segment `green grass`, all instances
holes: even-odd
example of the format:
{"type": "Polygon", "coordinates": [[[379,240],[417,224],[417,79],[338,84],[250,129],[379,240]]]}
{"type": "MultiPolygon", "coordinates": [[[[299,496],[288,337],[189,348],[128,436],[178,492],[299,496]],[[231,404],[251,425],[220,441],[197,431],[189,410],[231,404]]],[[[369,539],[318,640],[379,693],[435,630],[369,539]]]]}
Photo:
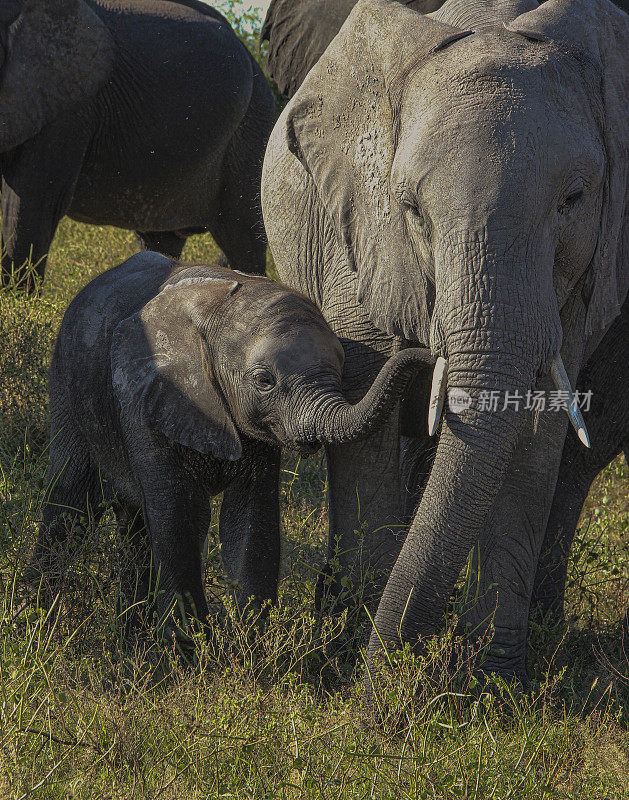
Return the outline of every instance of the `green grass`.
{"type": "MultiPolygon", "coordinates": [[[[366,714],[361,695],[362,668],[334,657],[334,640],[343,634],[344,618],[322,622],[313,617],[314,581],[323,560],[326,529],[324,468],[320,456],[303,462],[285,458],[283,480],[283,561],[280,602],[263,634],[254,637],[246,622],[233,620],[228,638],[217,618],[212,645],[198,642],[196,666],[186,667],[153,647],[141,656],[125,650],[115,610],[123,548],[108,517],[86,538],[68,572],[69,595],[48,619],[38,610],[16,615],[14,590],[40,520],[47,446],[47,366],[56,330],[68,301],[91,277],[135,252],[132,236],[119,231],[64,222],[54,243],[43,298],[31,300],[11,291],[0,292],[0,797],[5,798],[278,798],[484,798],[629,798],[628,665],[615,629],[628,601],[628,469],[620,459],[600,477],[588,503],[571,564],[568,605],[571,622],[567,632],[536,627],[531,631],[531,693],[517,697],[505,686],[484,695],[463,668],[453,675],[446,668],[456,641],[450,628],[432,642],[424,660],[402,651],[385,664],[375,698],[376,715],[366,714]]],[[[213,526],[208,545],[208,590],[216,616],[230,610],[220,572],[217,533],[213,526]]],[[[218,253],[209,236],[190,241],[185,257],[212,261],[218,253]]]]}

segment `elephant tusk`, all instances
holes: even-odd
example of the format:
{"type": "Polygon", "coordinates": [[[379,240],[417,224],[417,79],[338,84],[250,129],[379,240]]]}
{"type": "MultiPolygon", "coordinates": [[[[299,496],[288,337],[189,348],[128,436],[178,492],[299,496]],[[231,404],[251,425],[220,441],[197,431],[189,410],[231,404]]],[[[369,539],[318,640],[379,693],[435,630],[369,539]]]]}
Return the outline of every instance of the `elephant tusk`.
{"type": "Polygon", "coordinates": [[[447,362],[441,355],[436,361],[433,373],[428,415],[428,432],[431,437],[434,435],[439,425],[443,409],[445,397],[447,380],[447,362]]]}
{"type": "Polygon", "coordinates": [[[567,393],[568,398],[567,411],[570,421],[578,435],[579,440],[588,448],[590,448],[590,441],[582,414],[577,405],[577,400],[573,392],[560,354],[556,354],[551,366],[551,376],[556,387],[559,391],[567,393]]]}

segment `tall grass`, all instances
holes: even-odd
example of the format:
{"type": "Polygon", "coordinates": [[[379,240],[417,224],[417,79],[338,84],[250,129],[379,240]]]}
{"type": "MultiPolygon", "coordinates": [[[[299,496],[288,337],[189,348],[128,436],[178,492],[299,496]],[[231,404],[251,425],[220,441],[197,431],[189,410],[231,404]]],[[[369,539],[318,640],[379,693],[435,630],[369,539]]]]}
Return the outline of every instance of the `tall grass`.
{"type": "MultiPolygon", "coordinates": [[[[602,475],[591,495],[573,553],[568,596],[569,629],[533,628],[530,636],[532,688],[525,696],[502,684],[486,694],[463,666],[452,672],[452,654],[461,650],[451,626],[432,642],[424,659],[403,650],[382,664],[371,709],[364,706],[361,687],[362,662],[345,658],[335,644],[347,635],[347,618],[318,619],[313,608],[314,585],[326,551],[325,472],[321,456],[301,461],[285,458],[283,477],[283,560],[280,600],[262,633],[254,634],[254,621],[234,616],[220,569],[220,548],[215,527],[210,532],[206,563],[215,634],[211,642],[197,641],[195,666],[184,666],[148,631],[140,653],[128,650],[116,608],[124,549],[110,517],[90,529],[67,565],[64,598],[48,613],[39,608],[19,611],[19,580],[40,519],[47,459],[47,365],[56,330],[68,301],[91,277],[134,252],[134,239],[124,232],[64,222],[55,241],[42,298],[28,298],[10,289],[0,292],[0,796],[8,798],[400,798],[629,798],[629,757],[627,663],[616,627],[627,601],[627,467],[619,460],[602,475]]],[[[187,245],[187,258],[212,261],[218,253],[210,237],[197,237],[187,245]]]]}

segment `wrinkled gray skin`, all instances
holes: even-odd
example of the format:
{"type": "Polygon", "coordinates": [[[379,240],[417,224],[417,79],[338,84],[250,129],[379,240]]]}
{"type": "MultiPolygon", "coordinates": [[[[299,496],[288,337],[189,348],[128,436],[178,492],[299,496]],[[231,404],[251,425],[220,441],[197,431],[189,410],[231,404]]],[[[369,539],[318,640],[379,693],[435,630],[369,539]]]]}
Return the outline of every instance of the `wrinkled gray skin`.
{"type": "MultiPolygon", "coordinates": [[[[240,275],[218,267],[181,265],[155,253],[143,253],[94,279],[71,303],[62,322],[50,370],[51,440],[47,498],[37,543],[28,575],[33,585],[43,577],[51,597],[60,587],[55,574],[55,553],[66,541],[73,522],[89,512],[96,523],[107,504],[113,504],[122,530],[130,526],[130,546],[137,551],[139,564],[152,547],[154,574],[159,574],[158,614],[164,618],[175,598],[181,598],[187,614],[203,620],[208,613],[202,585],[200,546],[209,529],[211,496],[224,491],[219,530],[226,570],[238,587],[237,599],[244,603],[252,597],[258,605],[276,598],[279,562],[279,457],[281,444],[313,453],[320,442],[345,441],[368,433],[390,410],[417,366],[431,360],[427,350],[407,350],[389,361],[361,402],[351,407],[340,392],[344,355],[341,345],[314,304],[306,298],[265,278],[240,275]]],[[[146,567],[139,581],[134,570],[123,582],[130,602],[145,598],[150,585],[146,567]]]]}
{"type": "MultiPolygon", "coordinates": [[[[448,387],[469,393],[471,408],[456,413],[447,408],[422,497],[402,548],[395,534],[405,513],[399,473],[398,417],[361,444],[328,447],[331,542],[338,541],[346,571],[394,562],[379,603],[369,648],[368,664],[382,641],[393,644],[433,633],[442,622],[448,598],[472,548],[479,574],[478,597],[465,610],[461,624],[482,635],[494,615],[493,645],[484,669],[525,680],[525,642],[535,568],[545,532],[567,430],[566,414],[544,412],[534,433],[532,415],[521,406],[487,414],[477,407],[485,392],[553,390],[548,368],[559,351],[572,384],[620,310],[627,292],[629,243],[626,223],[629,79],[629,17],[606,0],[549,0],[539,7],[533,0],[450,1],[428,17],[390,0],[359,0],[343,27],[281,115],[267,149],[263,178],[263,211],[270,242],[282,280],[310,295],[344,343],[346,391],[358,397],[398,339],[421,341],[448,360],[448,387]],[[358,555],[355,532],[358,514],[368,536],[358,555]]],[[[404,418],[405,431],[425,438],[426,417],[404,418]]],[[[415,406],[425,405],[425,388],[415,406]]]]}
{"type": "Polygon", "coordinates": [[[30,256],[43,277],[49,248],[59,221],[66,214],[78,221],[136,230],[141,246],[178,258],[188,235],[210,230],[233,268],[264,274],[266,243],[261,216],[259,187],[264,150],[276,117],[273,95],[260,68],[221,15],[203,3],[190,0],[13,0],[0,6],[0,161],[2,173],[2,241],[6,251],[2,269],[5,281],[13,263],[17,273],[30,256]]]}
{"type": "Polygon", "coordinates": [[[580,373],[577,386],[579,392],[592,392],[591,408],[583,414],[592,443],[592,450],[582,448],[574,436],[566,436],[558,479],[545,536],[542,546],[535,579],[531,612],[561,620],[564,614],[564,597],[569,553],[584,503],[594,479],[607,465],[623,451],[629,464],[629,403],[627,397],[629,382],[629,300],[625,300],[621,314],[614,322],[601,343],[580,373]]]}
{"type": "MultiPolygon", "coordinates": [[[[269,42],[267,68],[282,94],[289,98],[293,96],[309,71],[319,59],[341,27],[358,0],[271,0],[261,32],[261,40],[269,42]]],[[[442,4],[442,0],[402,0],[403,4],[421,13],[428,13],[435,10],[442,4]]]]}
{"type": "MultiPolygon", "coordinates": [[[[291,98],[302,83],[310,69],[315,65],[329,44],[339,31],[358,0],[271,0],[261,32],[261,41],[269,41],[267,69],[280,90],[287,98],[291,98]]],[[[402,4],[420,13],[427,14],[441,7],[443,0],[397,0],[402,4]]],[[[615,4],[625,12],[629,12],[629,0],[615,0],[615,4]]]]}

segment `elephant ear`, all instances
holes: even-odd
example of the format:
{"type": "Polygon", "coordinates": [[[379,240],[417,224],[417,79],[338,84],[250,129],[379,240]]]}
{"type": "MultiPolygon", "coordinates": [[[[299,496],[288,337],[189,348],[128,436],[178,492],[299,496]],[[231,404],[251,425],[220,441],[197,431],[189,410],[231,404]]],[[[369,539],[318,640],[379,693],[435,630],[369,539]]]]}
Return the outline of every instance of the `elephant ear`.
{"type": "Polygon", "coordinates": [[[114,49],[113,40],[101,19],[81,0],[25,0],[20,15],[11,25],[8,31],[8,50],[0,78],[0,152],[7,152],[33,137],[47,124],[82,100],[94,95],[109,78],[113,67],[114,49]]]}
{"type": "Polygon", "coordinates": [[[287,145],[313,179],[320,200],[334,228],[350,269],[357,272],[358,296],[373,323],[382,330],[427,343],[429,339],[429,285],[413,248],[402,207],[391,191],[390,182],[399,117],[397,108],[405,75],[425,56],[470,33],[430,19],[393,0],[359,0],[336,38],[313,69],[285,112],[287,145]]]}
{"type": "Polygon", "coordinates": [[[110,355],[114,393],[125,412],[143,426],[159,431],[172,441],[221,460],[237,460],[243,454],[240,439],[214,375],[209,352],[200,328],[241,285],[235,281],[202,277],[187,277],[167,285],[140,311],[118,324],[114,332],[110,355]]]}
{"type": "Polygon", "coordinates": [[[357,0],[320,0],[316,2],[309,0],[272,0],[261,31],[261,41],[268,41],[267,71],[285,97],[292,97],[302,83],[306,75],[322,55],[328,45],[340,29],[357,0]]]}
{"type": "Polygon", "coordinates": [[[629,17],[608,0],[547,0],[538,9],[519,16],[507,27],[530,38],[554,42],[583,59],[583,54],[599,75],[603,105],[602,134],[606,149],[607,167],[599,238],[591,267],[592,285],[586,321],[586,333],[591,334],[607,328],[619,313],[629,284],[629,126],[627,115],[629,104],[629,17]]]}

